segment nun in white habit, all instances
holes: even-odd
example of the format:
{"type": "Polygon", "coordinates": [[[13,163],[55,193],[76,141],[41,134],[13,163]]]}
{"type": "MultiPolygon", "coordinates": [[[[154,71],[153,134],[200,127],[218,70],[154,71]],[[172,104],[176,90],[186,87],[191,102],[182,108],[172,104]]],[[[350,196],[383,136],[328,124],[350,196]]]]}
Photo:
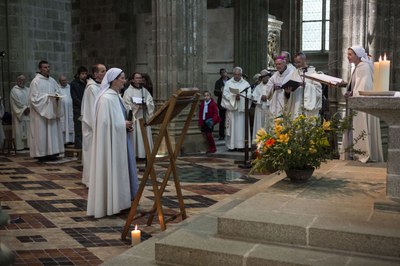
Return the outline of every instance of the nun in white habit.
{"type": "MultiPolygon", "coordinates": [[[[353,131],[347,132],[343,135],[343,141],[341,149],[341,159],[358,159],[360,162],[365,163],[369,161],[382,162],[383,158],[380,124],[379,118],[376,117],[363,112],[357,111],[356,115],[353,119],[353,131]],[[365,152],[363,154],[352,154],[347,152],[347,148],[351,146],[353,139],[358,137],[364,131],[367,135],[362,139],[358,140],[354,145],[354,149],[365,152]]],[[[354,68],[352,72],[346,95],[346,97],[359,96],[359,91],[373,91],[373,64],[362,46],[353,46],[348,49],[347,56],[350,64],[354,64],[354,68]]]]}
{"type": "Polygon", "coordinates": [[[127,112],[122,100],[119,95],[119,91],[124,85],[126,81],[124,72],[118,68],[111,68],[106,74],[102,81],[99,93],[95,101],[92,154],[93,156],[90,167],[89,188],[87,214],[92,215],[96,218],[119,213],[121,210],[129,208],[137,190],[138,184],[134,151],[129,143],[130,139],[127,135],[132,133],[132,122],[127,120],[126,116],[127,112]]]}

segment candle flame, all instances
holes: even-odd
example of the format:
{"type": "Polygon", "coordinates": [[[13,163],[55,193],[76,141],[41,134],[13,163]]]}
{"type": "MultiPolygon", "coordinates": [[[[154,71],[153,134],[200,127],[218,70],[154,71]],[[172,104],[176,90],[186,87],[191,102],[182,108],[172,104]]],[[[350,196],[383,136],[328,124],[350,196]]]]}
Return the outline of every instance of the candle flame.
{"type": "Polygon", "coordinates": [[[137,225],[136,223],[134,231],[135,230],[136,232],[137,228],[137,225]]]}
{"type": "Polygon", "coordinates": [[[382,57],[380,55],[379,60],[380,63],[382,61],[382,57]]]}
{"type": "Polygon", "coordinates": [[[384,61],[386,61],[386,52],[384,55],[384,61]]]}

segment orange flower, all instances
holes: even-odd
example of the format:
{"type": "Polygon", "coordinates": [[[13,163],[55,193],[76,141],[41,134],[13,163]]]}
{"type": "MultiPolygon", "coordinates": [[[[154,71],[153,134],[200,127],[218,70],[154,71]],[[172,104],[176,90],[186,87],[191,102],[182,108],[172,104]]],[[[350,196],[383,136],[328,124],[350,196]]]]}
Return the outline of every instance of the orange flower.
{"type": "Polygon", "coordinates": [[[269,139],[265,142],[265,144],[268,148],[269,147],[273,146],[275,142],[275,139],[271,139],[273,138],[269,139]]]}

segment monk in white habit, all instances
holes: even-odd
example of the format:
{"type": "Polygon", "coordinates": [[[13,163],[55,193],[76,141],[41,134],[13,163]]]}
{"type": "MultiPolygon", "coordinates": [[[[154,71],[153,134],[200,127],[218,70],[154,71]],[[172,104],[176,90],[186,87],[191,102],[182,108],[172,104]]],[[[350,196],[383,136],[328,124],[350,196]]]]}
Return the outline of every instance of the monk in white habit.
{"type": "Polygon", "coordinates": [[[277,56],[274,60],[277,70],[271,77],[268,81],[267,86],[267,96],[270,101],[270,111],[274,119],[275,118],[281,116],[284,110],[285,106],[285,92],[283,88],[282,90],[282,85],[289,81],[293,71],[287,67],[285,58],[281,56],[277,56]]]}
{"type": "Polygon", "coordinates": [[[294,90],[292,88],[288,88],[285,90],[286,96],[286,111],[290,113],[293,120],[301,114],[303,114],[309,117],[314,116],[319,117],[319,112],[322,107],[322,87],[321,83],[312,80],[307,78],[303,78],[303,74],[304,75],[315,73],[315,68],[307,65],[306,59],[306,55],[300,51],[295,57],[295,63],[297,68],[292,74],[292,80],[298,79],[300,82],[300,86],[294,90]]]}
{"type": "MultiPolygon", "coordinates": [[[[381,138],[380,123],[379,118],[376,117],[363,112],[357,111],[357,113],[353,119],[353,131],[344,133],[340,159],[358,159],[360,162],[365,163],[369,161],[382,162],[383,160],[383,154],[381,138]],[[351,154],[348,150],[354,138],[357,138],[363,131],[366,133],[365,137],[354,143],[354,149],[365,152],[365,154],[351,154]]],[[[364,48],[360,46],[353,46],[348,49],[347,56],[349,63],[354,65],[350,80],[345,97],[359,96],[360,91],[373,91],[373,62],[371,62],[364,48]]]]}
{"type": "MultiPolygon", "coordinates": [[[[245,98],[243,97],[251,98],[251,92],[250,85],[247,81],[242,78],[242,68],[236,66],[233,70],[233,78],[229,79],[225,84],[223,91],[223,95],[221,104],[226,110],[226,118],[225,122],[226,132],[226,136],[225,140],[226,146],[229,150],[242,149],[245,147],[245,98]]],[[[251,142],[249,139],[248,143],[250,148],[251,142]]],[[[251,102],[248,103],[248,109],[251,105],[251,102]]],[[[248,135],[250,136],[250,131],[248,135]]]]}
{"type": "Polygon", "coordinates": [[[59,96],[60,92],[56,80],[49,76],[50,68],[48,61],[41,61],[39,64],[39,72],[32,81],[30,85],[29,99],[30,109],[30,156],[39,159],[39,161],[52,161],[56,160],[59,153],[64,153],[64,145],[61,127],[61,117],[63,116],[61,99],[59,96]]]}
{"type": "MultiPolygon", "coordinates": [[[[129,87],[125,90],[123,98],[126,105],[131,106],[132,114],[132,122],[134,123],[133,140],[132,144],[133,144],[137,158],[141,158],[142,159],[146,158],[146,155],[143,142],[143,138],[142,133],[139,122],[139,119],[143,119],[146,121],[151,118],[154,112],[155,108],[153,98],[150,93],[147,89],[143,87],[143,79],[141,73],[136,72],[131,75],[131,83],[129,87]]],[[[153,143],[151,127],[147,125],[146,131],[150,148],[150,152],[153,147],[153,143]]]]}
{"type": "Polygon", "coordinates": [[[270,72],[264,69],[260,72],[260,76],[259,78],[261,81],[255,88],[252,95],[252,98],[256,105],[255,109],[254,118],[252,138],[253,144],[256,137],[257,131],[261,128],[268,129],[271,125],[272,116],[270,112],[269,107],[270,103],[267,97],[267,85],[268,81],[271,76],[270,72]]]}
{"type": "Polygon", "coordinates": [[[61,119],[61,124],[63,136],[64,144],[72,144],[74,141],[74,132],[73,111],[73,107],[71,95],[70,90],[70,86],[67,81],[66,77],[64,75],[60,75],[59,78],[60,95],[62,95],[63,96],[62,101],[62,106],[64,115],[61,119]]]}
{"type": "Polygon", "coordinates": [[[12,126],[13,138],[14,138],[17,151],[25,150],[24,149],[29,147],[29,138],[28,136],[29,132],[30,110],[28,100],[29,92],[29,88],[25,86],[26,80],[25,76],[21,74],[18,76],[16,82],[18,83],[11,89],[10,96],[10,101],[12,117],[12,126]]]}
{"type": "Polygon", "coordinates": [[[133,129],[133,125],[132,121],[127,121],[127,110],[122,99],[119,95],[120,88],[123,88],[126,81],[124,72],[118,68],[111,68],[106,74],[102,81],[100,90],[96,98],[94,107],[95,113],[93,124],[93,137],[92,156],[90,172],[87,215],[92,215],[96,218],[119,213],[121,210],[129,208],[138,188],[138,183],[134,153],[129,136],[133,129]]]}
{"type": "Polygon", "coordinates": [[[82,183],[89,187],[89,176],[91,160],[92,156],[91,151],[92,151],[93,131],[94,105],[97,96],[100,89],[100,85],[103,79],[106,72],[106,67],[102,64],[97,64],[92,67],[92,76],[87,80],[87,84],[83,95],[81,109],[82,133],[82,162],[83,166],[82,179],[82,183]]]}

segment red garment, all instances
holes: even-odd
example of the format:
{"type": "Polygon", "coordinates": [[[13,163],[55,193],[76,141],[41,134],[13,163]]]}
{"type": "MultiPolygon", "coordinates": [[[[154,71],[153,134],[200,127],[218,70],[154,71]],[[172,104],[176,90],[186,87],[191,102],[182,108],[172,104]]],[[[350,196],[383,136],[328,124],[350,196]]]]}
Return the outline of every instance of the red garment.
{"type": "Polygon", "coordinates": [[[213,123],[214,125],[220,122],[221,120],[218,113],[218,107],[214,100],[211,97],[211,101],[208,105],[208,112],[206,113],[205,120],[203,120],[204,101],[203,99],[201,102],[199,112],[199,118],[198,123],[199,127],[202,127],[204,123],[204,121],[210,118],[212,118],[213,123]]]}

